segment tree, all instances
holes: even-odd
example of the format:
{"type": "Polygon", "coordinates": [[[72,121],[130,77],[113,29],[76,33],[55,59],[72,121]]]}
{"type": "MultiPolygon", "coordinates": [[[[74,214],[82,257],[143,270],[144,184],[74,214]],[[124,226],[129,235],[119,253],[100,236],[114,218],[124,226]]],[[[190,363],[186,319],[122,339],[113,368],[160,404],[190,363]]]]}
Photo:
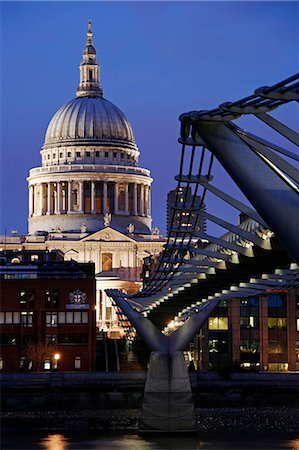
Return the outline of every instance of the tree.
{"type": "Polygon", "coordinates": [[[51,344],[49,344],[41,340],[35,341],[28,341],[25,348],[25,354],[29,361],[32,361],[33,371],[39,372],[43,369],[43,365],[44,361],[51,358],[55,352],[55,347],[51,344]]]}

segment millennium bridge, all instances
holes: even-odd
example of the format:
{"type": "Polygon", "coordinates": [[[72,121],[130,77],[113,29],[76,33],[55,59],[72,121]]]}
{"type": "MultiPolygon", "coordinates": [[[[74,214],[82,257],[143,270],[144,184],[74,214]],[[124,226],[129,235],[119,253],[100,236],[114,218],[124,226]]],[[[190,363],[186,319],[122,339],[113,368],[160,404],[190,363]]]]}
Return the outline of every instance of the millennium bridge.
{"type": "Polygon", "coordinates": [[[194,431],[196,425],[189,378],[183,352],[194,336],[202,327],[221,300],[259,295],[269,290],[288,289],[299,286],[299,156],[296,152],[299,142],[299,134],[269,113],[278,109],[283,117],[283,108],[293,108],[299,99],[299,73],[272,86],[257,88],[252,95],[237,101],[224,103],[215,109],[188,112],[180,116],[181,127],[179,141],[182,147],[178,173],[175,177],[177,185],[167,241],[152,276],[140,293],[130,296],[116,290],[107,290],[126,328],[128,336],[134,337],[135,329],[151,350],[151,354],[139,427],[141,432],[157,432],[194,431]],[[272,133],[274,142],[255,135],[237,126],[234,121],[245,117],[262,121],[266,136],[272,133]],[[212,224],[212,228],[226,230],[225,234],[210,235],[200,225],[202,218],[212,224]],[[226,188],[232,181],[235,185],[234,193],[239,189],[244,200],[240,202],[240,194],[232,195],[226,188]],[[240,220],[236,223],[226,217],[231,209],[240,220]],[[209,201],[216,210],[225,212],[225,216],[209,212],[209,201]],[[225,179],[220,171],[225,171],[228,182],[222,182],[222,186],[217,186],[217,179],[225,179]]]}

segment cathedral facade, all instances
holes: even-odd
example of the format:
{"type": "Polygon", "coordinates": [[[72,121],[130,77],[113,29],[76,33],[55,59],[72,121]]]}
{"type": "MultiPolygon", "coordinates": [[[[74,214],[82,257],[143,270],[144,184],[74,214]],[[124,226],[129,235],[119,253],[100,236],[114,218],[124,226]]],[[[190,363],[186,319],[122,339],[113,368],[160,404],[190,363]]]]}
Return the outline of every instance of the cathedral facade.
{"type": "Polygon", "coordinates": [[[43,250],[62,250],[65,259],[95,263],[97,292],[96,297],[97,322],[98,328],[116,336],[123,334],[118,318],[105,292],[105,288],[117,288],[131,294],[139,290],[142,284],[140,276],[144,257],[160,254],[165,241],[156,229],[151,231],[151,182],[150,171],[138,166],[139,151],[135,141],[130,123],[120,109],[104,97],[100,81],[100,66],[97,62],[96,51],[93,45],[91,26],[89,21],[86,45],[83,52],[83,60],[80,65],[80,81],[75,98],[64,105],[55,113],[48,126],[41,152],[41,167],[31,169],[27,178],[29,191],[28,237],[5,238],[6,247],[11,249],[16,248],[43,250]]]}

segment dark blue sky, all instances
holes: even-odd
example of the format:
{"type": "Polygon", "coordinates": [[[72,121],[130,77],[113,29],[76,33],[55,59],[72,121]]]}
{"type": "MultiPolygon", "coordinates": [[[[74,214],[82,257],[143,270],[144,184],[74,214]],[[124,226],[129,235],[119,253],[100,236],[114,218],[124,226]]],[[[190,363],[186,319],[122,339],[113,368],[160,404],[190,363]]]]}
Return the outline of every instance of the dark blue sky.
{"type": "MultiPolygon", "coordinates": [[[[165,231],[165,205],[167,191],[176,186],[173,177],[177,173],[180,149],[177,140],[179,129],[178,115],[184,111],[213,108],[225,101],[236,100],[248,95],[259,86],[270,85],[287,77],[298,71],[299,53],[299,6],[296,2],[12,2],[2,2],[1,103],[1,231],[15,229],[26,233],[28,202],[26,177],[29,169],[40,165],[40,149],[43,143],[45,130],[52,116],[61,105],[74,97],[79,78],[79,65],[86,39],[87,20],[91,18],[95,45],[101,67],[101,80],[105,97],[121,108],[131,122],[137,143],[141,152],[140,165],[150,169],[154,179],[152,200],[154,225],[165,231]]],[[[284,121],[293,127],[298,119],[292,109],[282,113],[284,121]]],[[[260,124],[253,124],[251,130],[258,133],[260,124]]]]}

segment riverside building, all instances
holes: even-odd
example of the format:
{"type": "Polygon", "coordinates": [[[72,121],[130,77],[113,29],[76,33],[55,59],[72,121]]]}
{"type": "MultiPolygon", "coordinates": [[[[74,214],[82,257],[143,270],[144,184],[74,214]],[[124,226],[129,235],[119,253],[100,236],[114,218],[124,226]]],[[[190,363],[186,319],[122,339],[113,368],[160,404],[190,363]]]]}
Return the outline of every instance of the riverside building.
{"type": "Polygon", "coordinates": [[[0,367],[3,372],[33,371],[54,370],[71,371],[78,370],[89,371],[95,369],[96,343],[95,312],[95,288],[94,263],[79,263],[72,261],[64,261],[62,252],[56,251],[8,251],[0,258],[0,279],[1,307],[0,318],[1,330],[0,367]]]}

